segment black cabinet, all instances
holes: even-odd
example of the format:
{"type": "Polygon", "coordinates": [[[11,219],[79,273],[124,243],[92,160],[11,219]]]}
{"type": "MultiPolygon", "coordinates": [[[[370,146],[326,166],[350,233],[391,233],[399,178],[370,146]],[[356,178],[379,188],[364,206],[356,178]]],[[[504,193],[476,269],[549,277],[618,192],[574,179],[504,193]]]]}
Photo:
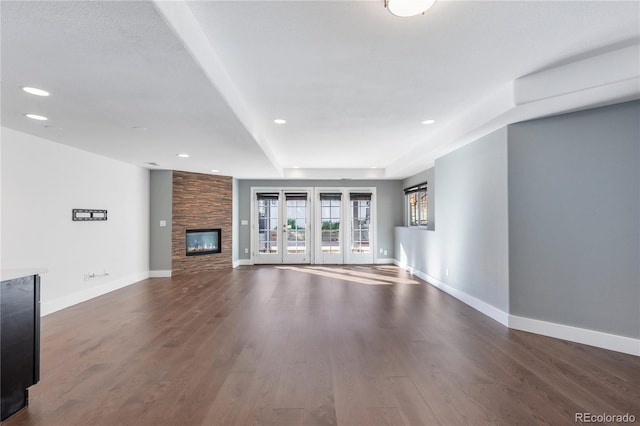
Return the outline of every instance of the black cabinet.
{"type": "Polygon", "coordinates": [[[4,420],[28,404],[28,388],[39,381],[40,303],[40,275],[30,275],[0,282],[0,393],[1,405],[0,420],[4,420]]]}

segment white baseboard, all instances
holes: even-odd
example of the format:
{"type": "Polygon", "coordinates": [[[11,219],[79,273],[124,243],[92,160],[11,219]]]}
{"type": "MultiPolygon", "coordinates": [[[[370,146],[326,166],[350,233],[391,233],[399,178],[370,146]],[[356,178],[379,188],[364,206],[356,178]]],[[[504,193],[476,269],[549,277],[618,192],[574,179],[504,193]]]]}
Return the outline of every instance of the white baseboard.
{"type": "Polygon", "coordinates": [[[395,259],[389,258],[383,258],[381,259],[376,259],[374,263],[377,264],[395,264],[395,259]]]}
{"type": "Polygon", "coordinates": [[[152,278],[170,278],[172,275],[171,276],[172,272],[171,270],[151,270],[149,273],[149,277],[152,278]]]}
{"type": "Polygon", "coordinates": [[[421,271],[417,270],[405,265],[404,268],[421,279],[438,288],[475,309],[493,319],[497,321],[503,325],[508,326],[509,314],[487,303],[449,285],[421,271]]]}
{"type": "Polygon", "coordinates": [[[602,348],[633,355],[640,356],[640,339],[636,339],[602,332],[555,323],[512,315],[509,316],[509,327],[518,330],[530,332],[556,338],[602,348]]]}
{"type": "Polygon", "coordinates": [[[118,279],[78,292],[59,298],[46,302],[41,303],[41,316],[45,316],[52,313],[99,296],[127,286],[148,278],[150,274],[148,271],[143,273],[134,274],[118,279]]]}
{"type": "Polygon", "coordinates": [[[505,326],[508,326],[509,322],[509,314],[493,306],[462,291],[448,285],[432,277],[427,275],[426,281],[456,298],[482,313],[486,315],[505,326]]]}
{"type": "Polygon", "coordinates": [[[233,262],[232,266],[233,268],[237,268],[239,266],[249,266],[253,265],[253,263],[251,259],[241,259],[233,262]]]}
{"type": "Polygon", "coordinates": [[[510,328],[597,347],[633,355],[640,356],[640,339],[636,339],[602,332],[534,319],[511,315],[464,292],[454,288],[423,272],[415,269],[394,259],[393,263],[415,275],[430,284],[440,289],[482,313],[510,328]]]}

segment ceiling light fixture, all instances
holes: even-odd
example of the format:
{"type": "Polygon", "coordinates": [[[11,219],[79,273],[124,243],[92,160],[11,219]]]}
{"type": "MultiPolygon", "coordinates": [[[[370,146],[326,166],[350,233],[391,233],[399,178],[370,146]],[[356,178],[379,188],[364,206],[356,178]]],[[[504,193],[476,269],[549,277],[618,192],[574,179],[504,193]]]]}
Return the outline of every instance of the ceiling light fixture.
{"type": "Polygon", "coordinates": [[[435,123],[435,120],[431,119],[427,119],[429,120],[422,121],[422,124],[429,125],[435,123]]]}
{"type": "Polygon", "coordinates": [[[48,118],[44,116],[36,114],[30,113],[28,113],[24,115],[26,116],[26,117],[31,119],[40,121],[44,121],[48,120],[48,118]]]}
{"type": "Polygon", "coordinates": [[[394,15],[400,17],[409,17],[422,14],[430,8],[436,3],[436,0],[385,0],[385,7],[394,15]]]}
{"type": "Polygon", "coordinates": [[[213,173],[219,173],[220,171],[221,170],[213,169],[210,171],[213,173]]]}
{"type": "Polygon", "coordinates": [[[32,87],[24,86],[23,85],[22,90],[27,93],[38,96],[43,96],[45,97],[50,95],[50,93],[44,90],[32,87]]]}
{"type": "Polygon", "coordinates": [[[282,119],[275,119],[274,122],[276,124],[285,124],[286,122],[286,120],[282,119]]]}
{"type": "Polygon", "coordinates": [[[187,158],[191,155],[184,153],[180,153],[176,155],[179,157],[182,158],[187,158]]]}

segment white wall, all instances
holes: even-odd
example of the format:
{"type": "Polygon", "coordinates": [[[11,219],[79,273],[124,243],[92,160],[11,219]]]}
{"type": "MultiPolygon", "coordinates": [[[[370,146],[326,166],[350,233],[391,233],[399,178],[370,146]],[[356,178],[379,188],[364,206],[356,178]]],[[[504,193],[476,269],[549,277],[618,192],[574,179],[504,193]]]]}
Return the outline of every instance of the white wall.
{"type": "Polygon", "coordinates": [[[232,241],[232,263],[234,267],[239,266],[239,221],[239,200],[238,191],[239,183],[238,179],[234,178],[232,182],[232,241]]]}
{"type": "Polygon", "coordinates": [[[42,314],[46,314],[146,278],[149,274],[149,174],[148,170],[2,127],[1,132],[1,268],[45,267],[49,271],[42,276],[42,314]],[[108,220],[95,222],[72,222],[72,208],[108,209],[108,220]],[[85,280],[83,275],[91,273],[101,274],[106,270],[110,276],[85,280]]]}

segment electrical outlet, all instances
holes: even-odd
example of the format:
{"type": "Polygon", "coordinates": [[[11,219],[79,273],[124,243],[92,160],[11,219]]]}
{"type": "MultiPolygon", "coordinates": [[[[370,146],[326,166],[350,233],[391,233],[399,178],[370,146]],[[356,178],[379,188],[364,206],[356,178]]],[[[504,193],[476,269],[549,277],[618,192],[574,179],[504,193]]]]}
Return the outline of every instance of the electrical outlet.
{"type": "Polygon", "coordinates": [[[381,249],[379,250],[382,255],[383,252],[383,248],[379,248],[381,249]]]}
{"type": "Polygon", "coordinates": [[[244,251],[245,254],[248,254],[249,253],[249,249],[247,248],[245,248],[244,251]]]}
{"type": "Polygon", "coordinates": [[[450,273],[449,268],[445,268],[445,275],[448,277],[450,273]]]}
{"type": "Polygon", "coordinates": [[[387,254],[387,250],[384,250],[383,253],[386,257],[387,254]]]}

